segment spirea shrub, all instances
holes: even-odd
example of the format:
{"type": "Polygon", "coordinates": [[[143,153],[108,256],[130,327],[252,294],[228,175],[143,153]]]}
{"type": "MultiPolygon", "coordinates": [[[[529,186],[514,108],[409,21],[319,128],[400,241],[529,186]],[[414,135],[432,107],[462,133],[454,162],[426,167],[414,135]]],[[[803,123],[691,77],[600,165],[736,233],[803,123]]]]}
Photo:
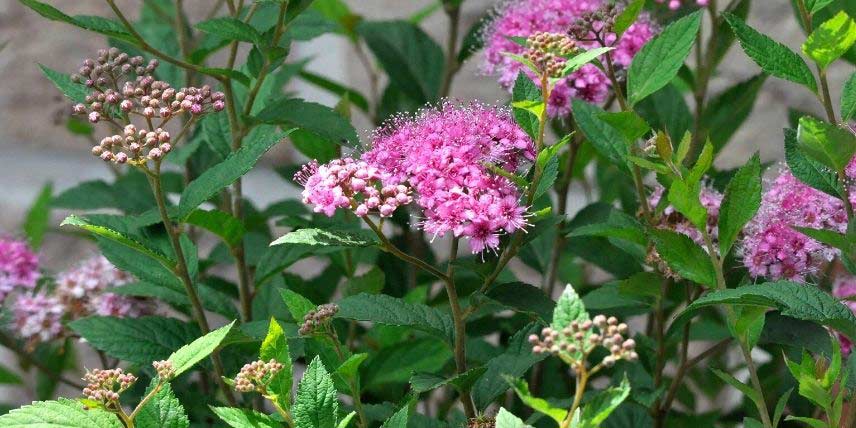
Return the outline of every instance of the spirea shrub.
{"type": "Polygon", "coordinates": [[[462,0],[427,1],[417,14],[383,21],[362,14],[359,2],[324,0],[106,2],[106,16],[68,15],[62,2],[19,1],[51,22],[42,32],[71,25],[91,32],[104,47],[75,67],[45,59],[40,71],[69,100],[61,121],[92,149],[92,168],[108,168],[112,179],[44,186],[18,229],[0,234],[0,404],[0,428],[172,428],[203,427],[373,428],[454,427],[483,428],[856,427],[856,136],[853,125],[856,112],[856,24],[846,1],[800,0],[780,3],[806,34],[802,46],[786,46],[755,30],[750,0],[506,0],[487,6],[462,0]],[[790,118],[781,118],[782,140],[749,142],[783,147],[784,158],[761,160],[757,153],[736,166],[718,158],[751,115],[760,86],[775,79],[780,88],[814,94],[818,102],[791,106],[790,118]],[[348,67],[367,76],[367,87],[350,87],[316,71],[297,47],[326,33],[353,50],[348,67]],[[290,148],[272,166],[282,178],[277,189],[257,188],[243,178],[273,146],[290,148]],[[464,100],[457,78],[470,72],[509,96],[501,100],[464,100]],[[743,61],[751,78],[720,89],[711,79],[730,80],[718,68],[729,61],[743,61]],[[291,83],[299,80],[335,97],[334,106],[306,101],[291,83]],[[262,206],[246,195],[286,193],[288,197],[262,206]],[[443,21],[443,39],[432,39],[422,27],[443,21]],[[78,238],[87,251],[51,250],[78,238]]]}

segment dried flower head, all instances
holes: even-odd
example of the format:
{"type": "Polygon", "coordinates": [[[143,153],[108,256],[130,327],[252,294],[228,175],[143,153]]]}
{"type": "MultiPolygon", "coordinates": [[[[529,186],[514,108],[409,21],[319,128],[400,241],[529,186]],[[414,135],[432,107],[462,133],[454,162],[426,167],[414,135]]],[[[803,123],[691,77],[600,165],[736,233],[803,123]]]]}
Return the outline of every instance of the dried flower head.
{"type": "Polygon", "coordinates": [[[37,281],[40,277],[39,268],[39,258],[31,249],[25,241],[0,237],[0,302],[4,301],[8,295],[18,288],[31,289],[35,288],[37,281]]]}
{"type": "Polygon", "coordinates": [[[120,394],[132,386],[137,380],[136,376],[126,372],[121,368],[113,369],[98,369],[88,370],[82,379],[88,383],[83,390],[83,395],[88,399],[99,402],[105,405],[118,405],[120,394]]]}
{"type": "Polygon", "coordinates": [[[236,391],[244,393],[253,392],[258,392],[264,395],[267,391],[267,386],[273,377],[283,368],[283,364],[273,359],[267,362],[260,360],[245,364],[235,378],[235,383],[234,387],[236,391]]]}
{"type": "Polygon", "coordinates": [[[319,328],[328,324],[339,310],[338,305],[330,303],[318,306],[315,310],[311,310],[304,316],[303,321],[298,331],[300,335],[304,336],[312,334],[319,328]]]}
{"type": "Polygon", "coordinates": [[[604,347],[610,353],[598,364],[604,367],[610,367],[620,360],[634,361],[639,358],[635,350],[635,341],[630,338],[625,338],[628,332],[628,326],[624,323],[619,323],[615,317],[607,317],[603,315],[597,315],[592,320],[578,321],[573,321],[566,327],[560,331],[547,327],[543,329],[540,336],[534,334],[529,337],[529,341],[533,346],[533,353],[547,353],[556,355],[571,366],[577,374],[582,368],[580,364],[585,364],[586,357],[597,347],[604,347]]]}

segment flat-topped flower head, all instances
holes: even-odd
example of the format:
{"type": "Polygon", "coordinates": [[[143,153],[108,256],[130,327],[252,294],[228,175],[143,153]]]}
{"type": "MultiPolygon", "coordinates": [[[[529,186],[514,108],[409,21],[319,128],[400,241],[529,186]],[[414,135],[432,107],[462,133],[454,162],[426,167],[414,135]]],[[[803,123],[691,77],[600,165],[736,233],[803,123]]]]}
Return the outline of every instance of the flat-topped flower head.
{"type": "Polygon", "coordinates": [[[105,257],[98,255],[85,260],[77,265],[57,275],[57,285],[55,293],[67,308],[67,311],[75,317],[94,315],[121,317],[136,317],[150,314],[154,312],[154,305],[151,300],[111,293],[109,289],[129,283],[134,279],[131,275],[115,267],[105,257]]]}
{"type": "MultiPolygon", "coordinates": [[[[610,22],[620,10],[611,6],[612,2],[605,0],[511,0],[501,3],[493,12],[493,18],[483,35],[485,48],[482,70],[485,74],[496,76],[503,87],[510,90],[521,71],[531,78],[535,77],[524,65],[509,57],[505,53],[521,55],[527,50],[513,39],[521,37],[527,38],[537,33],[552,33],[567,34],[573,27],[579,31],[582,20],[591,19],[596,16],[602,16],[599,20],[586,21],[588,29],[609,29],[610,22]]],[[[569,114],[571,99],[576,98],[595,103],[603,102],[608,96],[611,84],[605,73],[593,64],[587,64],[567,77],[556,82],[548,103],[548,112],[552,117],[569,114]]],[[[615,47],[611,54],[617,66],[623,68],[628,67],[633,57],[656,32],[656,28],[645,13],[618,39],[610,32],[604,32],[600,41],[589,37],[588,31],[583,39],[575,39],[575,46],[587,50],[604,44],[615,47]]]]}
{"type": "Polygon", "coordinates": [[[122,393],[132,386],[137,380],[137,376],[126,372],[121,368],[114,369],[98,369],[88,370],[83,378],[87,384],[83,390],[83,395],[89,399],[103,404],[109,406],[118,406],[121,393],[122,393]]]}
{"type": "Polygon", "coordinates": [[[40,277],[39,266],[39,259],[37,255],[29,246],[26,241],[0,237],[0,303],[11,293],[17,288],[31,289],[35,288],[37,281],[40,277]]]}
{"type": "Polygon", "coordinates": [[[13,324],[17,336],[26,341],[30,347],[41,342],[46,342],[61,337],[64,331],[62,320],[66,314],[66,308],[59,299],[43,292],[32,295],[21,295],[16,298],[12,306],[13,324]]]}
{"type": "Polygon", "coordinates": [[[234,387],[236,391],[244,393],[257,392],[263,394],[267,394],[267,386],[271,380],[279,371],[283,369],[284,365],[273,359],[268,361],[258,360],[244,365],[234,379],[235,382],[234,387]]]}
{"type": "Polygon", "coordinates": [[[476,103],[462,105],[446,102],[436,108],[428,108],[411,117],[404,116],[395,119],[374,133],[371,149],[362,156],[363,160],[386,173],[390,184],[407,182],[415,192],[415,201],[423,211],[420,225],[427,232],[435,236],[442,236],[450,232],[455,236],[467,239],[474,253],[498,248],[500,234],[515,232],[526,224],[525,216],[526,208],[521,205],[521,193],[510,180],[491,171],[490,165],[515,173],[526,161],[534,159],[534,142],[513,120],[508,110],[476,103]]]}

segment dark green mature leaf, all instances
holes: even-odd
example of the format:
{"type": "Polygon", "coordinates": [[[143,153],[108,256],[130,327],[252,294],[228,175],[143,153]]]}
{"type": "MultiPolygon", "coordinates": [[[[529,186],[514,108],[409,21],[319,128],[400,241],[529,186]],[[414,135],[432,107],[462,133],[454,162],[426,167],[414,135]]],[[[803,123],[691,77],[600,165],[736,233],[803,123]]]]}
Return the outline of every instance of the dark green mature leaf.
{"type": "Polygon", "coordinates": [[[467,390],[483,375],[487,368],[483,366],[468,370],[467,372],[448,378],[428,373],[414,373],[411,378],[410,382],[412,386],[413,391],[420,393],[432,390],[448,384],[452,386],[459,391],[463,390],[467,390]]]}
{"type": "Polygon", "coordinates": [[[296,320],[302,320],[308,312],[315,309],[316,305],[301,295],[292,290],[284,288],[285,289],[280,290],[283,300],[291,316],[296,320]]]}
{"type": "Polygon", "coordinates": [[[102,17],[94,16],[78,16],[72,17],[64,13],[50,5],[34,0],[20,0],[21,3],[35,11],[42,16],[52,21],[64,22],[80,28],[109,36],[133,44],[137,44],[137,39],[125,30],[123,26],[116,22],[102,17]]]}
{"type": "Polygon", "coordinates": [[[254,119],[262,123],[276,124],[304,129],[330,142],[349,147],[357,147],[359,143],[359,138],[354,128],[346,118],[332,108],[316,103],[297,98],[277,100],[269,104],[256,115],[254,119]]]}
{"type": "Polygon", "coordinates": [[[545,292],[538,287],[521,282],[512,282],[508,283],[502,283],[492,287],[486,294],[487,297],[494,300],[504,306],[519,312],[530,314],[538,317],[540,321],[547,323],[552,320],[553,310],[556,304],[545,292]]]}
{"type": "Polygon", "coordinates": [[[797,131],[785,128],[784,131],[785,140],[784,145],[786,162],[792,174],[802,182],[814,188],[839,199],[842,194],[842,189],[835,172],[824,166],[820,163],[809,157],[802,151],[797,141],[797,131]]]}
{"type": "Polygon", "coordinates": [[[568,235],[569,237],[588,236],[598,236],[608,238],[615,238],[625,240],[642,245],[646,245],[647,239],[643,226],[637,219],[617,210],[611,210],[604,222],[584,225],[573,229],[568,235]]]}
{"type": "Polygon", "coordinates": [[[212,114],[204,117],[201,121],[202,134],[209,147],[223,159],[229,156],[232,150],[232,137],[227,115],[223,114],[212,114]]]}
{"type": "Polygon", "coordinates": [[[310,364],[298,386],[293,412],[296,428],[335,428],[336,426],[338,408],[337,393],[334,387],[332,378],[326,370],[319,357],[315,357],[310,364]]]}
{"type": "MultiPolygon", "coordinates": [[[[519,73],[512,91],[512,105],[526,101],[535,102],[541,100],[541,92],[537,85],[524,73],[519,73]]],[[[529,134],[530,137],[536,138],[539,131],[539,120],[537,116],[529,110],[515,107],[512,110],[516,123],[529,134]]]]}
{"type": "Polygon", "coordinates": [[[701,21],[701,12],[697,11],[676,21],[668,26],[657,36],[646,44],[634,58],[628,70],[628,101],[633,105],[665,86],[676,76],[684,61],[688,55],[698,33],[701,21]]]}
{"type": "Polygon", "coordinates": [[[725,16],[746,54],[758,64],[765,73],[803,85],[816,93],[817,87],[814,76],[804,60],[786,46],[776,42],[767,36],[756,31],[739,18],[726,12],[725,16]]]}
{"type": "Polygon", "coordinates": [[[852,120],[856,114],[856,71],[849,76],[842,89],[840,109],[841,120],[846,122],[852,120]]]}
{"type": "Polygon", "coordinates": [[[717,369],[711,369],[714,374],[725,382],[737,389],[758,405],[764,405],[759,393],[750,386],[743,383],[730,374],[717,369]]]}
{"type": "MultiPolygon", "coordinates": [[[[189,421],[183,406],[175,396],[169,383],[165,383],[149,402],[144,405],[135,419],[135,426],[139,428],[185,428],[189,427],[189,421]]],[[[145,394],[148,395],[156,385],[159,380],[153,379],[145,394]]]]}
{"type": "Polygon", "coordinates": [[[454,337],[452,320],[448,313],[441,310],[420,304],[409,303],[404,300],[386,295],[359,294],[355,296],[347,297],[339,302],[339,311],[335,317],[361,321],[369,321],[380,324],[406,326],[427,332],[451,343],[454,337]]]}
{"type": "Polygon", "coordinates": [[[737,84],[727,89],[709,102],[704,111],[703,126],[715,148],[715,152],[719,152],[739,129],[751,113],[758,95],[766,79],[766,75],[760,74],[737,84]]]}
{"type": "Polygon", "coordinates": [[[70,322],[69,327],[82,337],[94,348],[103,351],[109,356],[141,365],[147,365],[154,361],[166,359],[171,353],[178,349],[184,344],[198,336],[199,330],[196,325],[180,321],[172,318],[156,317],[143,317],[137,319],[94,316],[70,322]]]}
{"type": "Polygon", "coordinates": [[[599,118],[620,132],[627,141],[631,142],[643,137],[651,130],[650,126],[636,113],[632,111],[624,112],[608,112],[600,114],[599,118]]]}
{"type": "Polygon", "coordinates": [[[627,156],[629,152],[628,144],[620,132],[599,118],[605,112],[598,107],[575,98],[572,102],[572,106],[574,118],[583,133],[592,144],[597,152],[614,164],[620,166],[624,165],[627,156]]]}
{"type": "Polygon", "coordinates": [[[419,103],[435,101],[439,95],[445,61],[442,48],[417,26],[407,21],[375,21],[359,23],[356,31],[362,36],[373,53],[389,76],[392,84],[409,97],[419,103]]]}
{"type": "Polygon", "coordinates": [[[673,141],[680,141],[686,132],[692,127],[693,119],[683,95],[674,84],[669,84],[643,100],[636,106],[636,110],[653,129],[666,131],[673,141]]]}
{"type": "Polygon", "coordinates": [[[119,204],[117,203],[113,188],[108,184],[101,180],[95,180],[82,182],[73,187],[67,189],[55,197],[53,201],[53,206],[61,208],[87,210],[91,210],[103,208],[118,208],[119,204]]]}
{"type": "Polygon", "coordinates": [[[752,219],[760,206],[762,187],[760,159],[757,152],[733,177],[726,187],[723,200],[721,204],[718,224],[720,253],[724,255],[728,254],[734,242],[745,224],[752,219]]]}
{"type": "Polygon", "coordinates": [[[822,68],[826,68],[850,49],[856,41],[856,23],[845,11],[839,11],[836,15],[825,21],[811,33],[802,47],[803,52],[817,63],[822,68]]]}
{"type": "Polygon", "coordinates": [[[409,416],[409,404],[405,404],[405,405],[382,424],[381,428],[407,428],[408,424],[409,416]]]}
{"type": "Polygon", "coordinates": [[[268,416],[251,409],[247,409],[224,407],[213,407],[212,405],[211,409],[215,414],[229,426],[235,428],[280,428],[282,424],[268,416]]]}
{"type": "Polygon", "coordinates": [[[217,349],[231,330],[235,322],[234,321],[229,324],[212,331],[175,351],[169,356],[168,361],[171,362],[177,376],[186,371],[213,352],[217,349]]]}
{"type": "Polygon", "coordinates": [[[34,202],[31,206],[25,218],[23,228],[31,247],[37,250],[40,246],[49,226],[53,187],[51,183],[47,183],[42,189],[34,202]]]}
{"type": "Polygon", "coordinates": [[[483,33],[487,27],[492,21],[489,16],[485,15],[476,21],[470,28],[465,35],[458,53],[457,62],[461,64],[471,57],[474,53],[482,48],[484,44],[484,40],[483,33]]]}
{"type": "Polygon", "coordinates": [[[244,146],[231,154],[223,161],[211,167],[186,186],[182,194],[178,210],[177,217],[184,218],[200,205],[248,172],[265,153],[291,132],[290,130],[283,133],[279,133],[272,135],[263,135],[256,139],[246,141],[244,146]]]}
{"type": "Polygon", "coordinates": [[[710,306],[722,304],[749,306],[763,306],[779,310],[782,315],[803,320],[815,322],[832,328],[841,332],[849,337],[856,337],[856,317],[848,307],[830,295],[816,287],[787,281],[778,281],[766,283],[749,285],[740,288],[715,291],[703,296],[685,309],[675,320],[670,330],[676,328],[693,316],[699,309],[710,306]]]}
{"type": "Polygon", "coordinates": [[[207,211],[198,209],[191,212],[187,217],[185,222],[202,228],[222,238],[225,243],[232,247],[237,246],[241,241],[246,231],[242,222],[230,214],[216,209],[207,211]]]}
{"type": "Polygon", "coordinates": [[[424,337],[402,342],[383,348],[383,352],[371,356],[364,364],[361,377],[367,388],[378,389],[406,383],[411,377],[413,373],[438,373],[449,363],[453,356],[452,352],[449,346],[441,341],[431,337],[424,337]]]}
{"type": "Polygon", "coordinates": [[[373,232],[366,230],[333,231],[313,228],[306,228],[287,233],[274,241],[270,244],[271,246],[282,245],[302,245],[310,247],[368,247],[378,244],[377,239],[373,232]]]}
{"type": "Polygon", "coordinates": [[[4,415],[0,416],[0,427],[5,428],[122,428],[123,426],[116,415],[101,409],[92,409],[85,407],[83,403],[75,400],[61,398],[56,401],[39,401],[11,411],[4,415]]]}
{"type": "Polygon", "coordinates": [[[531,346],[528,342],[528,336],[541,330],[541,324],[531,323],[513,335],[504,353],[488,361],[486,365],[487,370],[474,385],[472,391],[474,403],[478,409],[482,410],[492,403],[495,398],[509,389],[508,383],[503,379],[503,375],[518,377],[523,375],[531,366],[545,358],[542,354],[532,354],[531,346]]]}
{"type": "Polygon", "coordinates": [[[811,117],[806,116],[800,119],[797,134],[797,142],[805,154],[836,172],[842,172],[856,153],[856,136],[851,132],[834,125],[811,117]]]}
{"type": "Polygon", "coordinates": [[[172,264],[168,257],[158,250],[147,245],[141,242],[136,238],[124,233],[94,223],[86,218],[71,215],[61,222],[60,226],[68,225],[80,228],[96,235],[115,242],[145,255],[167,266],[172,264]]]}
{"type": "Polygon", "coordinates": [[[367,113],[369,112],[369,104],[367,99],[359,92],[353,89],[331,80],[324,76],[304,70],[301,70],[297,75],[302,79],[318,87],[341,97],[347,96],[350,102],[359,109],[367,113]]]}
{"type": "Polygon", "coordinates": [[[261,44],[262,38],[261,34],[252,26],[239,19],[231,17],[220,17],[202,21],[195,25],[196,28],[206,33],[212,34],[228,40],[234,40],[257,44],[261,44]]]}
{"type": "Polygon", "coordinates": [[[76,103],[84,103],[85,99],[89,92],[87,88],[82,84],[74,83],[69,76],[49,68],[43,65],[39,64],[39,66],[42,72],[67,98],[76,103]]]}
{"type": "Polygon", "coordinates": [[[662,229],[655,229],[650,232],[658,252],[665,262],[680,275],[685,278],[703,285],[716,287],[716,273],[708,254],[687,236],[673,231],[662,229]]]}

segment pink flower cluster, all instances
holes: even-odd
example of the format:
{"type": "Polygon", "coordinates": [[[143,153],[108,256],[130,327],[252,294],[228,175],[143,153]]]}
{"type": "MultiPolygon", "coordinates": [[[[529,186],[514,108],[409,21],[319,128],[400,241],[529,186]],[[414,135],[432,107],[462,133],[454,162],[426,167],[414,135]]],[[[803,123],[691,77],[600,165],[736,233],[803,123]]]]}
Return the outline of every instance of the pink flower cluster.
{"type": "Polygon", "coordinates": [[[319,166],[315,161],[303,166],[294,177],[295,181],[305,187],[302,193],[304,203],[314,205],[314,211],[331,217],[337,208],[352,209],[357,216],[363,217],[374,211],[378,212],[381,217],[390,217],[399,206],[409,204],[412,200],[410,188],[403,184],[384,184],[386,175],[363,160],[355,160],[351,158],[334,159],[326,165],[319,166]]]}
{"type": "MultiPolygon", "coordinates": [[[[582,16],[594,12],[606,4],[606,0],[509,0],[495,10],[493,20],[484,34],[485,50],[482,72],[497,76],[500,84],[507,89],[511,89],[518,75],[522,71],[533,77],[528,69],[520,63],[508,57],[504,53],[522,54],[526,48],[513,41],[511,37],[528,37],[539,32],[565,34],[582,16]]],[[[569,114],[571,98],[578,98],[590,102],[599,103],[605,100],[609,92],[611,84],[605,73],[591,63],[556,83],[548,103],[548,112],[553,117],[569,114]]],[[[604,41],[616,48],[611,54],[618,67],[626,68],[644,44],[654,36],[657,28],[644,13],[624,34],[617,42],[614,35],[608,35],[604,41]]],[[[596,42],[579,40],[576,45],[587,50],[599,46],[596,42]]]]}
{"type": "MultiPolygon", "coordinates": [[[[832,292],[833,295],[838,298],[856,314],[856,276],[848,275],[839,275],[836,279],[833,285],[832,292]]],[[[851,353],[853,348],[853,343],[850,338],[840,334],[837,335],[841,344],[842,352],[846,355],[851,353]]]]}
{"type": "MultiPolygon", "coordinates": [[[[705,245],[702,233],[682,215],[676,211],[672,205],[668,205],[663,210],[659,223],[660,227],[674,230],[689,237],[698,244],[702,246],[705,245]]],[[[719,212],[723,197],[722,193],[710,186],[706,185],[702,187],[699,197],[701,204],[708,212],[707,231],[711,238],[715,243],[718,239],[718,222],[719,212]]],[[[657,185],[649,198],[649,205],[653,208],[657,207],[665,191],[663,186],[657,185]]]]}
{"type": "Polygon", "coordinates": [[[757,215],[745,228],[746,235],[743,243],[744,263],[752,276],[803,281],[806,276],[816,271],[822,263],[832,260],[836,256],[837,251],[795,230],[792,226],[832,230],[843,233],[846,229],[847,218],[842,201],[810,187],[802,183],[786,169],[774,180],[762,198],[761,207],[757,215]]]}
{"type": "Polygon", "coordinates": [[[24,241],[7,238],[0,238],[0,304],[11,293],[19,288],[25,288],[30,289],[35,288],[37,281],[40,277],[38,256],[31,250],[28,244],[24,241]]]}
{"type": "MultiPolygon", "coordinates": [[[[679,9],[682,5],[682,0],[656,0],[656,2],[662,4],[668,1],[668,5],[669,9],[674,10],[679,9]]],[[[696,4],[701,7],[705,7],[709,4],[709,0],[695,0],[696,4]]]]}
{"type": "Polygon", "coordinates": [[[49,341],[60,336],[63,331],[63,320],[65,313],[65,307],[57,297],[48,295],[42,291],[34,295],[21,295],[16,298],[13,308],[14,327],[18,336],[33,343],[49,341]]]}
{"type": "Polygon", "coordinates": [[[534,145],[531,139],[514,121],[507,110],[475,103],[460,107],[448,102],[437,108],[425,109],[413,118],[400,117],[374,133],[372,149],[363,155],[363,160],[387,173],[389,184],[407,182],[417,193],[416,203],[423,209],[422,229],[436,236],[443,236],[448,232],[467,239],[473,253],[498,247],[500,233],[511,233],[525,226],[525,207],[521,206],[519,191],[511,181],[490,171],[486,164],[490,163],[514,173],[526,159],[534,159],[534,145]]]}

